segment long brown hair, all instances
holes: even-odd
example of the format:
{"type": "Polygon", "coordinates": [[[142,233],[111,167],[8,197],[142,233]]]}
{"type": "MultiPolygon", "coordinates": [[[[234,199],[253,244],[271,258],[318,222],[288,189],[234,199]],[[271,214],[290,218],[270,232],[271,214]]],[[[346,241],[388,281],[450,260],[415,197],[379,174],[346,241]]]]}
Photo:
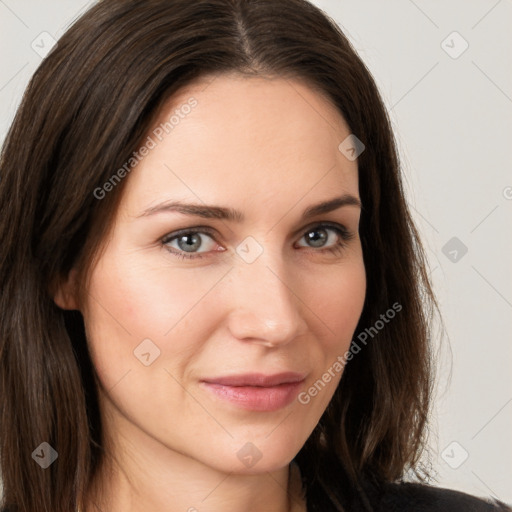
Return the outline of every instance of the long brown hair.
{"type": "Polygon", "coordinates": [[[431,318],[437,307],[427,276],[425,256],[404,197],[397,152],[387,113],[371,75],[337,25],[320,10],[303,0],[103,0],[90,9],[66,32],[38,68],[28,86],[4,144],[0,162],[0,457],[4,491],[3,506],[21,512],[66,512],[84,504],[85,493],[104,456],[94,374],[87,348],[82,315],[77,311],[63,311],[53,302],[52,289],[74,267],[79,269],[81,288],[86,289],[87,273],[109,228],[128,176],[100,201],[93,192],[104,185],[138,148],[160,108],[176,91],[201,77],[228,72],[302,79],[332,101],[366,150],[359,156],[359,188],[363,206],[360,229],[367,280],[367,296],[356,334],[372,332],[372,336],[347,365],[335,395],[310,438],[296,457],[306,486],[308,511],[338,511],[359,495],[364,502],[363,481],[389,482],[401,479],[410,468],[414,468],[423,449],[432,387],[429,341],[431,318]],[[58,452],[58,460],[43,471],[31,454],[44,441],[58,452]],[[369,330],[396,303],[402,308],[383,329],[369,330]]]}

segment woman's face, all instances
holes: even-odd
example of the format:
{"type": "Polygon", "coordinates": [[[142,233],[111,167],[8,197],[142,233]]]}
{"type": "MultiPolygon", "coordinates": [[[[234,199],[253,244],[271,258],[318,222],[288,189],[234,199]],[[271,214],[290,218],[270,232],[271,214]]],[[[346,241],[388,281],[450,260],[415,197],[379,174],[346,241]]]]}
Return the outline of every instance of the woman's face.
{"type": "Polygon", "coordinates": [[[220,471],[245,473],[275,470],[289,463],[304,444],[331,399],[342,373],[336,363],[349,347],[365,298],[365,272],[358,230],[360,216],[357,161],[347,158],[338,147],[350,134],[347,124],[327,100],[300,82],[224,75],[183,88],[167,105],[138,155],[139,163],[123,178],[128,180],[107,245],[92,273],[86,302],[81,304],[91,355],[100,383],[100,405],[109,427],[132,453],[143,451],[147,456],[160,457],[176,452],[220,471]],[[341,202],[324,211],[309,211],[312,207],[340,198],[341,202]]]}

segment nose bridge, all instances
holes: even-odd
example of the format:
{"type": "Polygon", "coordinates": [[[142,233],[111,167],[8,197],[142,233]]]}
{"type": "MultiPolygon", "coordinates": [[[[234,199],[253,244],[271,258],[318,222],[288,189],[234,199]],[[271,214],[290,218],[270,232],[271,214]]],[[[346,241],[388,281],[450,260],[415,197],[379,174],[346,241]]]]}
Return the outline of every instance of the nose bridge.
{"type": "MultiPolygon", "coordinates": [[[[251,338],[270,344],[286,343],[304,332],[306,325],[301,312],[300,301],[293,292],[293,283],[289,280],[290,273],[286,268],[286,263],[279,251],[272,251],[266,248],[252,261],[248,258],[244,260],[244,252],[239,252],[243,255],[237,258],[235,268],[230,280],[232,303],[232,308],[230,318],[230,328],[233,335],[240,339],[251,338]]],[[[255,251],[254,246],[249,249],[255,251]]]]}

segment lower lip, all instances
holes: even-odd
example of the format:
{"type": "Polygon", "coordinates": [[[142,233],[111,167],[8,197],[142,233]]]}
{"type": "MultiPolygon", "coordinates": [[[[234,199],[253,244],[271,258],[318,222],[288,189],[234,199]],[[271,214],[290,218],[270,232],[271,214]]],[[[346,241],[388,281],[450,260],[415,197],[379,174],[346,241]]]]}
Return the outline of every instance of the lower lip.
{"type": "Polygon", "coordinates": [[[242,386],[229,386],[205,382],[201,382],[207,389],[218,397],[246,410],[259,411],[276,411],[292,403],[297,396],[303,380],[299,382],[287,383],[270,387],[242,386]]]}

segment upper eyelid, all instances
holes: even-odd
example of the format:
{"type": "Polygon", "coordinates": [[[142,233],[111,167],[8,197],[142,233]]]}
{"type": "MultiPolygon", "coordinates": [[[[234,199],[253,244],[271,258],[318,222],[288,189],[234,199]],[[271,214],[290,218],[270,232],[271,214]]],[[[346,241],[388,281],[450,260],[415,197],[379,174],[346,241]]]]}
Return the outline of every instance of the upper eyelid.
{"type": "MultiPolygon", "coordinates": [[[[183,234],[194,233],[206,234],[218,243],[215,236],[215,232],[216,230],[208,226],[194,226],[196,227],[183,228],[164,235],[161,239],[162,243],[167,243],[183,234]]],[[[316,221],[298,230],[294,235],[295,236],[301,233],[305,234],[309,230],[319,227],[324,227],[334,229],[338,229],[345,232],[348,235],[352,235],[352,231],[343,224],[331,221],[316,221]]]]}
{"type": "Polygon", "coordinates": [[[213,238],[214,238],[214,229],[204,226],[197,227],[193,227],[180,229],[179,230],[168,233],[161,238],[162,241],[169,241],[181,235],[191,233],[196,233],[207,234],[213,238]]]}

